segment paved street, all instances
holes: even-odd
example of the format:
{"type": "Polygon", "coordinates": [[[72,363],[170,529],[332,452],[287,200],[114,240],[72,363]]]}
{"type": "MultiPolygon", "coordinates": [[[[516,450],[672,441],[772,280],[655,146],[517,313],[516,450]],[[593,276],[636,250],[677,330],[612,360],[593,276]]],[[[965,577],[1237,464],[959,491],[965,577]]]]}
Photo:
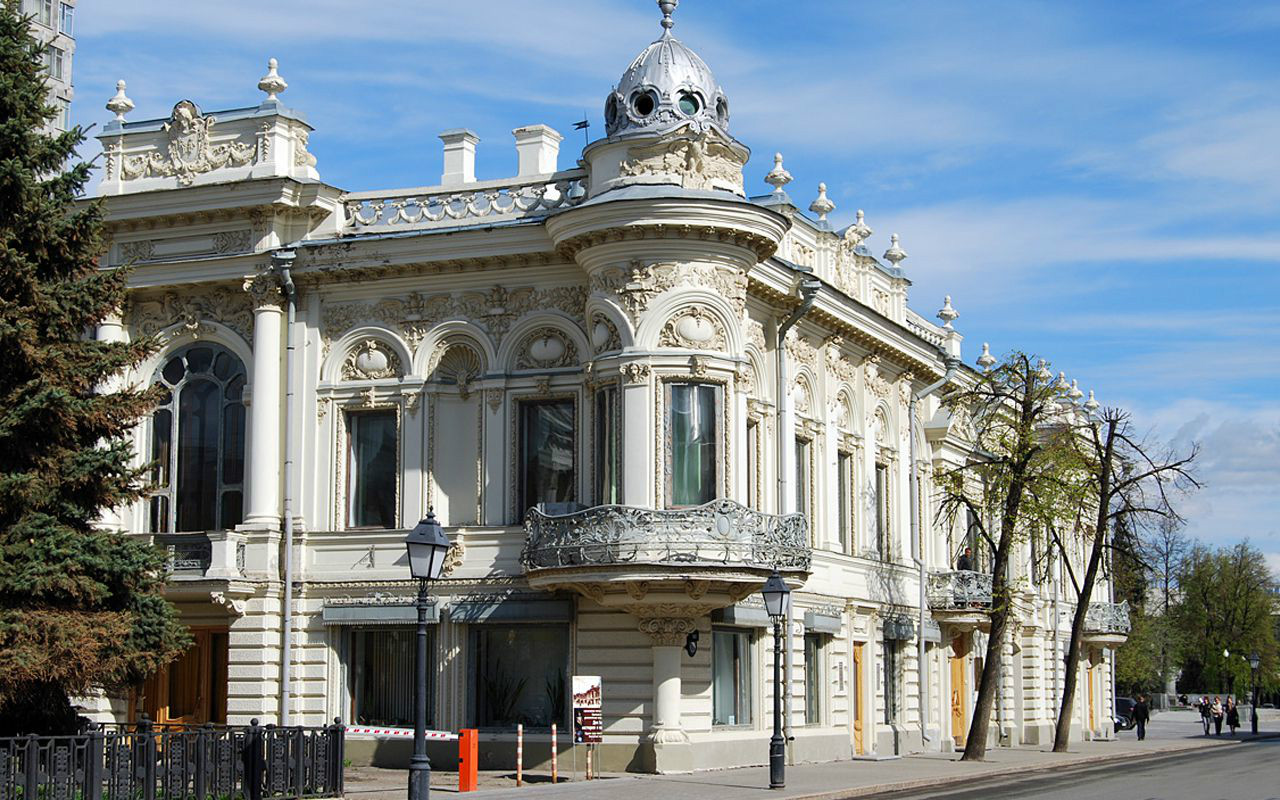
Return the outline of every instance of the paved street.
{"type": "Polygon", "coordinates": [[[1246,743],[1236,747],[1213,748],[1192,753],[1138,757],[1131,760],[1065,769],[1022,779],[997,778],[977,781],[967,787],[891,794],[894,800],[1005,800],[1034,797],[1038,800],[1080,800],[1084,798],[1104,798],[1116,800],[1273,800],[1280,797],[1280,738],[1246,743]]]}

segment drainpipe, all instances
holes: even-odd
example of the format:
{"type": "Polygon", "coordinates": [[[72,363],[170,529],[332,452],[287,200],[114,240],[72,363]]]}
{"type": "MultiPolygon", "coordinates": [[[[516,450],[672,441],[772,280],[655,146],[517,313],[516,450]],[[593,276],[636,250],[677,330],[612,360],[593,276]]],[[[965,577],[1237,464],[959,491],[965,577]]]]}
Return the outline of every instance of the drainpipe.
{"type": "MultiPolygon", "coordinates": [[[[777,467],[778,513],[786,513],[788,500],[794,501],[794,495],[790,490],[791,472],[786,469],[785,448],[795,444],[786,442],[788,430],[783,427],[790,409],[785,353],[785,338],[790,329],[812,308],[822,283],[812,276],[812,270],[803,270],[803,276],[799,285],[800,303],[778,327],[775,354],[777,384],[776,388],[777,406],[777,467]]],[[[783,663],[785,674],[784,684],[787,688],[784,695],[784,735],[787,741],[791,742],[792,695],[790,688],[792,680],[792,625],[791,610],[794,604],[789,604],[785,625],[783,663]]]]}
{"type": "Polygon", "coordinates": [[[273,265],[279,273],[286,302],[286,386],[283,424],[285,429],[285,450],[283,466],[283,483],[282,504],[284,547],[284,595],[282,613],[282,659],[281,668],[280,717],[282,726],[290,726],[290,698],[292,682],[293,582],[293,461],[295,447],[293,417],[293,402],[296,362],[295,331],[296,307],[296,290],[290,271],[296,253],[292,248],[278,250],[272,254],[273,265]]]}
{"type": "Polygon", "coordinates": [[[919,402],[942,388],[953,379],[961,363],[959,358],[947,354],[945,358],[946,372],[940,380],[911,395],[909,406],[909,464],[910,520],[914,562],[919,574],[919,612],[917,642],[917,669],[919,684],[920,709],[919,708],[922,743],[930,741],[927,732],[927,714],[929,707],[929,686],[927,672],[925,631],[927,610],[926,595],[927,572],[923,549],[919,484],[916,464],[918,456],[917,431],[917,412],[919,402]]]}

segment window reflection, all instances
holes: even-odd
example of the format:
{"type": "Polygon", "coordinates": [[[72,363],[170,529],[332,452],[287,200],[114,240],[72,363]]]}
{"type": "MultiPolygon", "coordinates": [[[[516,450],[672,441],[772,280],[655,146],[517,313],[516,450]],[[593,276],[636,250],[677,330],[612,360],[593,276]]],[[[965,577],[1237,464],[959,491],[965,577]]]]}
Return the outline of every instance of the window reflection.
{"type": "Polygon", "coordinates": [[[518,509],[521,515],[530,507],[538,503],[561,503],[575,500],[574,482],[575,456],[574,402],[570,399],[521,402],[520,408],[518,509]]]}
{"type": "Polygon", "coordinates": [[[670,490],[670,504],[674,506],[689,506],[707,503],[716,498],[717,450],[716,401],[718,388],[713,385],[674,383],[669,385],[668,408],[670,490]]]}

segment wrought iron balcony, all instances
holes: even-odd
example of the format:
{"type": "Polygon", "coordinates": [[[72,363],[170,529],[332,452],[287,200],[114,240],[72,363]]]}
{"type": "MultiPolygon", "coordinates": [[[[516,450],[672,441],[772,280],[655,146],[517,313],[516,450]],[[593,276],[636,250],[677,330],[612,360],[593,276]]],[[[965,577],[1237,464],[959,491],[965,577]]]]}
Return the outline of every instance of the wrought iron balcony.
{"type": "Polygon", "coordinates": [[[936,611],[984,612],[992,606],[992,574],[967,570],[954,570],[950,571],[930,573],[927,587],[927,598],[930,608],[936,611]]]}
{"type": "Polygon", "coordinates": [[[1128,601],[1118,604],[1107,602],[1091,602],[1085,616],[1085,633],[1092,637],[1127,637],[1130,630],[1130,615],[1128,601]]]}
{"type": "Polygon", "coordinates": [[[537,177],[476,182],[448,187],[440,186],[382,192],[353,192],[344,196],[343,233],[365,233],[456,226],[472,220],[486,223],[544,216],[552,211],[578,205],[586,198],[584,170],[567,170],[537,177]]]}
{"type": "Polygon", "coordinates": [[[227,578],[239,577],[244,574],[246,557],[246,543],[244,535],[234,531],[210,531],[152,535],[152,543],[166,553],[166,566],[172,578],[178,579],[227,578]]]}
{"type": "Polygon", "coordinates": [[[811,559],[806,520],[803,514],[774,515],[757,512],[730,500],[718,500],[704,505],[682,509],[662,510],[614,505],[603,505],[561,515],[547,514],[533,507],[525,517],[526,542],[520,559],[527,571],[576,567],[607,567],[617,565],[656,565],[686,567],[732,566],[752,569],[809,572],[811,559]]]}

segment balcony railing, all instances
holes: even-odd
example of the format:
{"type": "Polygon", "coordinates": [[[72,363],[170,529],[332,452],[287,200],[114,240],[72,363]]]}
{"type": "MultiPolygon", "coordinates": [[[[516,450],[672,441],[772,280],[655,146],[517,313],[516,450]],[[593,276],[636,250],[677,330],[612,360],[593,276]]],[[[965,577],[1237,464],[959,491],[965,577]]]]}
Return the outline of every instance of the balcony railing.
{"type": "Polygon", "coordinates": [[[478,182],[449,187],[430,187],[384,192],[367,192],[349,193],[343,198],[344,210],[343,233],[366,233],[453,226],[473,220],[491,223],[545,215],[550,211],[575,206],[586,198],[584,170],[568,170],[529,178],[478,182]]]}
{"type": "Polygon", "coordinates": [[[787,571],[809,571],[811,561],[806,518],[802,514],[774,515],[754,511],[730,500],[719,500],[700,506],[669,511],[616,505],[598,506],[563,515],[549,515],[533,507],[525,518],[526,541],[521,560],[527,570],[569,567],[647,564],[681,566],[736,566],[787,571]]]}
{"type": "Polygon", "coordinates": [[[246,554],[246,542],[243,534],[233,531],[209,531],[166,534],[155,534],[152,539],[154,545],[166,552],[166,567],[172,576],[190,578],[243,576],[245,570],[246,554]]]}
{"type": "Polygon", "coordinates": [[[1099,635],[1127,635],[1130,630],[1130,617],[1128,601],[1119,604],[1104,602],[1091,602],[1085,616],[1085,633],[1099,635]]]}
{"type": "Polygon", "coordinates": [[[927,588],[927,597],[930,608],[937,610],[989,609],[992,603],[992,575],[988,573],[964,570],[930,573],[927,588]]]}

